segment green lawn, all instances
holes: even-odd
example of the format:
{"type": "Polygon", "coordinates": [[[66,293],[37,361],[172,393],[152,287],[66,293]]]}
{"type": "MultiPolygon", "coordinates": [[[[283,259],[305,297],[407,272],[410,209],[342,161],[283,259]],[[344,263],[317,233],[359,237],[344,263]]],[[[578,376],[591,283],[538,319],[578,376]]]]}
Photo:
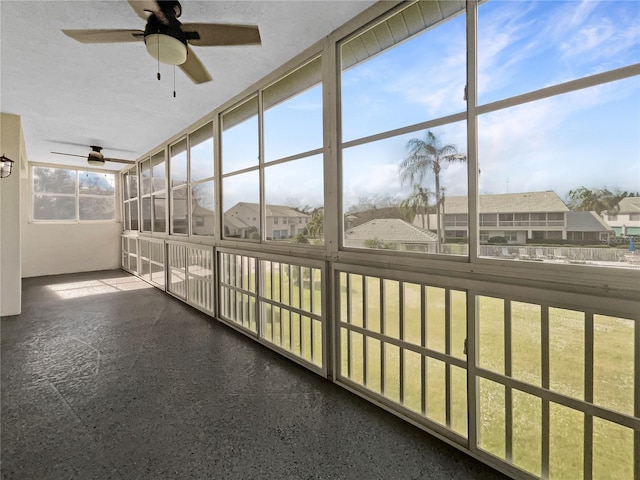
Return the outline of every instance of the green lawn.
{"type": "MultiPolygon", "coordinates": [[[[424,370],[421,355],[341,327],[341,373],[352,380],[421,414],[423,373],[426,391],[426,417],[445,426],[445,378],[447,366],[440,360],[427,358],[424,370]],[[401,403],[399,376],[403,375],[404,395],[401,403]],[[400,369],[401,354],[405,368],[400,369]]],[[[347,290],[347,274],[341,274],[340,320],[398,339],[402,328],[405,342],[419,345],[423,326],[420,316],[420,285],[406,284],[400,293],[398,281],[373,279],[351,274],[347,290]],[[400,324],[400,297],[404,299],[404,323],[400,324]],[[380,309],[384,309],[384,325],[381,325],[380,309]],[[363,290],[368,301],[363,305],[363,290]]],[[[619,412],[633,415],[633,320],[594,315],[594,403],[619,412]]],[[[559,393],[584,400],[585,317],[582,312],[549,308],[549,336],[550,388],[559,393]]],[[[511,377],[538,386],[542,386],[541,332],[541,306],[511,301],[511,377]]],[[[582,479],[584,417],[583,413],[555,404],[550,404],[550,478],[582,479]]],[[[541,475],[542,435],[542,399],[521,391],[512,390],[512,463],[537,475],[541,475]]],[[[450,289],[451,327],[448,353],[445,332],[445,288],[426,287],[426,347],[464,359],[463,342],[466,335],[466,293],[450,289]]],[[[630,429],[596,418],[594,422],[593,478],[633,478],[633,433],[630,429]]],[[[505,300],[481,296],[478,300],[479,343],[479,366],[505,375],[505,300]]],[[[504,385],[482,378],[479,382],[479,444],[481,448],[502,458],[506,458],[505,431],[506,427],[505,408],[507,397],[504,385]]],[[[463,435],[467,435],[466,386],[466,371],[450,365],[452,387],[450,428],[463,435]]]]}
{"type": "MultiPolygon", "coordinates": [[[[343,327],[339,331],[340,371],[343,376],[463,436],[467,436],[467,370],[343,327]],[[450,422],[446,418],[446,375],[451,381],[450,422]]],[[[466,336],[466,292],[404,283],[401,291],[399,282],[351,274],[347,289],[347,274],[340,273],[339,321],[419,346],[424,334],[427,348],[467,361],[463,349],[466,336]],[[421,298],[423,287],[426,301],[426,323],[421,320],[421,298]],[[447,337],[445,317],[448,294],[451,324],[447,337]],[[401,298],[404,306],[404,317],[400,315],[401,298]]],[[[265,297],[280,304],[273,306],[265,301],[261,314],[265,321],[264,338],[318,366],[322,365],[322,324],[312,316],[321,315],[321,270],[304,268],[290,272],[287,264],[263,263],[265,297]],[[293,312],[288,305],[310,315],[293,312]]],[[[618,412],[633,415],[634,355],[633,334],[634,324],[631,320],[594,315],[594,403],[618,412]]],[[[549,381],[552,391],[584,400],[585,315],[581,312],[549,307],[549,381]]],[[[542,309],[539,305],[511,301],[511,377],[542,388],[542,309]]],[[[583,458],[584,413],[551,402],[549,407],[550,429],[550,479],[582,479],[583,458]]],[[[512,463],[536,475],[541,475],[542,435],[542,400],[519,390],[512,390],[512,463]]],[[[633,478],[633,431],[596,417],[593,422],[593,479],[633,478]]],[[[504,385],[480,377],[478,384],[478,435],[480,448],[506,459],[506,405],[509,398],[504,385]]],[[[481,296],[477,301],[479,366],[503,375],[507,373],[505,363],[505,300],[481,296]]]]}

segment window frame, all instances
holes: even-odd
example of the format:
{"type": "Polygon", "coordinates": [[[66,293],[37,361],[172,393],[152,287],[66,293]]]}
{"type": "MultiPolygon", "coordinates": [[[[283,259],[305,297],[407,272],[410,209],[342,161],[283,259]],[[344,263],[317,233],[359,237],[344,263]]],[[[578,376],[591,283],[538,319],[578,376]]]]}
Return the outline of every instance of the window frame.
{"type": "Polygon", "coordinates": [[[108,171],[91,168],[87,168],[75,166],[58,165],[36,162],[29,162],[29,175],[30,205],[29,222],[36,224],[96,224],[121,223],[121,217],[120,187],[120,176],[117,171],[108,171]],[[55,193],[35,192],[34,185],[34,168],[44,168],[62,170],[73,170],[75,173],[75,191],[73,194],[69,193],[55,193]],[[67,197],[74,198],[75,202],[75,219],[35,219],[35,195],[67,197]],[[80,220],[80,198],[87,198],[112,198],[114,203],[114,213],[112,219],[96,220],[80,220]],[[80,183],[79,178],[80,172],[87,172],[101,174],[112,175],[114,188],[112,195],[93,195],[80,193],[80,183]]]}

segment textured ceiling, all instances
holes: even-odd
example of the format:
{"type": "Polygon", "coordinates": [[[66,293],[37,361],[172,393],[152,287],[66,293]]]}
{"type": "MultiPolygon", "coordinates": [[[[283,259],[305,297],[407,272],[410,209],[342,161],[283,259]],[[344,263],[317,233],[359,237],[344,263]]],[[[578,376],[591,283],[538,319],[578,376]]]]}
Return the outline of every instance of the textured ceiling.
{"type": "MultiPolygon", "coordinates": [[[[51,154],[52,150],[85,156],[92,144],[103,145],[105,156],[134,160],[257,81],[371,5],[374,1],[181,1],[183,10],[181,22],[202,22],[258,24],[262,39],[262,46],[230,47],[192,47],[213,77],[213,82],[195,85],[177,68],[175,74],[177,97],[173,98],[174,68],[167,65],[160,65],[161,81],[156,78],[157,62],[148,55],[142,42],[117,44],[81,44],[64,35],[60,29],[144,29],[144,23],[125,0],[99,1],[18,1],[0,0],[0,111],[21,115],[29,161],[82,166],[86,165],[85,159],[51,154]]],[[[108,163],[106,168],[121,169],[122,164],[108,163]]]]}

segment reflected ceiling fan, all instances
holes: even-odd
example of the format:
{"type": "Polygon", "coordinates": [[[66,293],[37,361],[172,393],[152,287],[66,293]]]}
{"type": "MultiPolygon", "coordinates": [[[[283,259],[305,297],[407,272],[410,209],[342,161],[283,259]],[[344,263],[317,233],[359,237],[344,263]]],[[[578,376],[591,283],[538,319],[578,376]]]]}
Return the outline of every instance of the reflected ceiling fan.
{"type": "Polygon", "coordinates": [[[61,30],[68,36],[82,43],[114,43],[144,41],[149,54],[160,62],[177,66],[196,84],[208,82],[212,79],[209,73],[193,51],[190,46],[217,46],[260,45],[261,41],[258,27],[254,25],[244,25],[201,23],[182,23],[178,20],[183,10],[178,0],[127,0],[136,14],[147,22],[144,30],[112,29],[84,30],[61,30]]]}
{"type": "Polygon", "coordinates": [[[104,147],[96,146],[90,146],[91,150],[87,156],[83,155],[79,155],[67,153],[57,152],[50,152],[55,154],[71,156],[83,158],[87,158],[88,164],[95,166],[104,166],[106,162],[111,162],[127,164],[133,164],[136,162],[129,160],[114,158],[107,158],[100,152],[104,147]]]}

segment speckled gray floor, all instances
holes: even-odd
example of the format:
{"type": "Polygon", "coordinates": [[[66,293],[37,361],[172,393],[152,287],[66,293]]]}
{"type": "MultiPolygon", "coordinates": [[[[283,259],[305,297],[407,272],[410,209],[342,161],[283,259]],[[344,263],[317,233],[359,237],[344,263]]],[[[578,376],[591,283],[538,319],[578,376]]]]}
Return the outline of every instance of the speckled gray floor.
{"type": "Polygon", "coordinates": [[[23,283],[23,315],[2,318],[1,346],[2,479],[42,479],[154,479],[491,479],[504,477],[436,439],[248,339],[242,335],[123,272],[113,271],[26,279],[23,283]]]}

